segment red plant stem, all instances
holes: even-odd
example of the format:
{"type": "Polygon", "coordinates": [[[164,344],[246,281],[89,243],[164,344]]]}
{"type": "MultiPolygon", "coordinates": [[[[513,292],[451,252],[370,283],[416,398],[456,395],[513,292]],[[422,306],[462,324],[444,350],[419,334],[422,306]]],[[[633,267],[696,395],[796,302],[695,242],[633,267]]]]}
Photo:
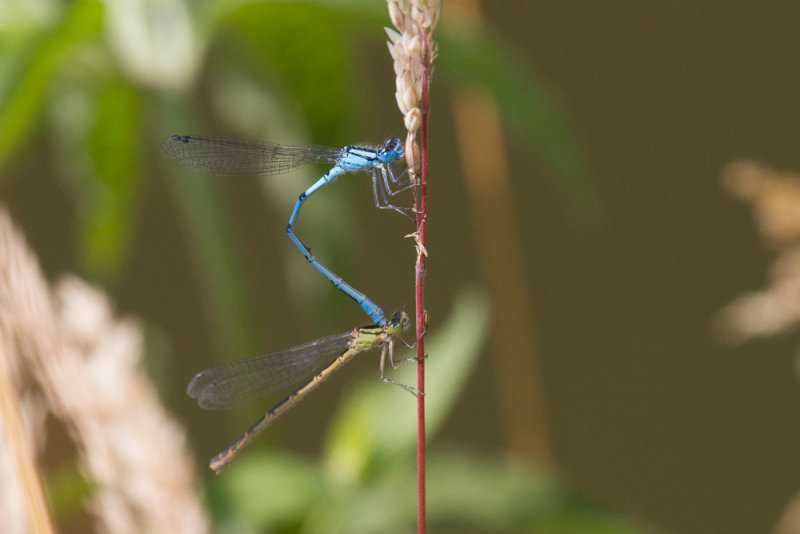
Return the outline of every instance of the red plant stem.
{"type": "MultiPolygon", "coordinates": [[[[417,248],[417,257],[415,267],[415,287],[416,331],[418,335],[427,328],[426,314],[424,304],[424,276],[426,268],[427,177],[428,171],[427,132],[429,71],[430,49],[425,49],[424,54],[424,70],[422,80],[422,92],[420,102],[420,109],[422,113],[421,134],[421,176],[416,219],[419,244],[417,248]]],[[[418,534],[424,534],[426,530],[425,463],[426,449],[425,414],[425,360],[424,335],[419,337],[417,348],[417,389],[421,394],[417,396],[418,431],[417,454],[418,476],[418,534]]]]}

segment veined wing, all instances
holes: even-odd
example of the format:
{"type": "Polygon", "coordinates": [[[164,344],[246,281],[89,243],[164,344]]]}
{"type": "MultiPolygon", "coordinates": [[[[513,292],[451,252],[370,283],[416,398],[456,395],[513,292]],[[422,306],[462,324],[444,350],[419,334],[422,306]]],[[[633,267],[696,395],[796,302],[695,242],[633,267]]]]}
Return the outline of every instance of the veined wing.
{"type": "Polygon", "coordinates": [[[162,143],[160,152],[163,157],[185,168],[201,173],[220,175],[243,174],[277,174],[284,173],[303,165],[318,163],[336,163],[342,149],[315,145],[283,145],[267,143],[254,143],[207,136],[183,135],[172,135],[162,143]]]}
{"type": "Polygon", "coordinates": [[[245,405],[291,387],[323,368],[330,361],[332,356],[338,355],[346,350],[353,336],[352,331],[320,338],[310,342],[280,351],[228,363],[199,372],[189,383],[187,392],[190,397],[197,399],[199,406],[206,409],[229,409],[245,405]]]}

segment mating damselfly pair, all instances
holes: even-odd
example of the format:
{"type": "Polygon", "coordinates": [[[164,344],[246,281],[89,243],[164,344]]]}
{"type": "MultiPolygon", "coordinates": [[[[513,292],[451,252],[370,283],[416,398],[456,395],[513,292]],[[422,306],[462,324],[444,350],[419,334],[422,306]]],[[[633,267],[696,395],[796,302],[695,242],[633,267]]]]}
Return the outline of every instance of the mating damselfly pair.
{"type": "Polygon", "coordinates": [[[393,205],[390,198],[412,186],[406,172],[397,173],[393,164],[405,157],[400,138],[390,138],[379,148],[351,146],[336,148],[313,145],[300,146],[242,142],[209,136],[173,135],[166,139],[161,146],[161,153],[165,158],[191,170],[208,174],[224,175],[241,174],[280,174],[307,164],[333,164],[329,171],[298,196],[286,228],[287,234],[307,260],[335,286],[357,302],[375,324],[348,332],[318,339],[286,350],[224,364],[198,373],[189,384],[188,392],[203,408],[224,409],[238,407],[265,397],[281,387],[293,386],[312,373],[313,377],[270,410],[230,447],[216,456],[209,465],[218,472],[226,466],[240,450],[358,353],[377,347],[381,348],[380,379],[398,385],[415,394],[420,394],[415,388],[389,380],[384,373],[386,360],[394,369],[399,365],[393,358],[394,343],[399,340],[406,344],[399,336],[409,325],[408,315],[399,311],[388,321],[382,309],[364,294],[346,282],[318,260],[293,231],[300,209],[307,198],[347,172],[368,171],[371,175],[375,206],[382,209],[391,209],[406,215],[410,209],[393,205]],[[336,359],[326,364],[336,354],[336,359]]]}

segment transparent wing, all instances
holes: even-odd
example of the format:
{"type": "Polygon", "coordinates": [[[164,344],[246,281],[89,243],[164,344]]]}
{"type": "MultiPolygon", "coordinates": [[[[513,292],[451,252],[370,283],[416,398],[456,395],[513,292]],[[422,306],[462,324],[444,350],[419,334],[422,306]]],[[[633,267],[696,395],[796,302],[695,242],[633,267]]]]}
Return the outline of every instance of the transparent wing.
{"type": "Polygon", "coordinates": [[[274,394],[278,391],[293,386],[321,369],[330,361],[332,356],[340,354],[346,350],[353,336],[352,331],[325,337],[284,350],[228,363],[202,371],[193,378],[188,385],[187,392],[190,397],[197,399],[199,406],[206,409],[228,409],[242,406],[274,394]]]}
{"type": "Polygon", "coordinates": [[[225,175],[234,174],[281,174],[300,166],[317,163],[335,163],[343,149],[314,145],[305,145],[299,146],[264,143],[252,143],[207,136],[181,135],[172,135],[162,143],[160,153],[164,158],[190,170],[207,174],[225,175]]]}

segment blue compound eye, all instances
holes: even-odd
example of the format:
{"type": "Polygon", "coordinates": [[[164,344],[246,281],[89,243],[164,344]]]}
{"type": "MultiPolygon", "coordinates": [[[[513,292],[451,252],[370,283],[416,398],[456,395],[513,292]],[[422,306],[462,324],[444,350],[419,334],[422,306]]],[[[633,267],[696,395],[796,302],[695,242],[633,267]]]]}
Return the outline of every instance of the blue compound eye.
{"type": "Polygon", "coordinates": [[[380,150],[381,160],[387,161],[404,157],[404,152],[402,142],[400,138],[394,137],[386,140],[384,148],[380,150]]]}

